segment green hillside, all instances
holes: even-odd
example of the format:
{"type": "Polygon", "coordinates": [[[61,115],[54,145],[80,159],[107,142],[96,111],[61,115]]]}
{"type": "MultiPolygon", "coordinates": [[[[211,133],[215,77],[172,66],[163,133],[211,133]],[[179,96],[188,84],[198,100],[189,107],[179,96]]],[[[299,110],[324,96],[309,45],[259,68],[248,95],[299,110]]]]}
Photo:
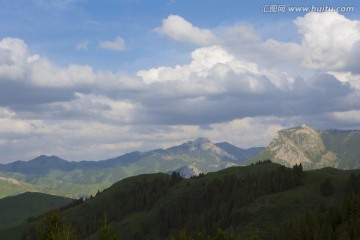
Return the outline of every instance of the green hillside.
{"type": "MultiPolygon", "coordinates": [[[[319,209],[325,211],[332,206],[340,206],[348,192],[349,180],[352,173],[359,174],[358,180],[360,180],[360,170],[347,171],[331,168],[327,168],[302,172],[301,167],[287,168],[277,164],[265,163],[241,167],[234,167],[188,180],[182,179],[177,175],[170,176],[162,173],[142,175],[125,179],[119,182],[92,198],[60,212],[63,221],[76,230],[79,239],[96,239],[106,216],[109,223],[108,227],[118,233],[122,240],[143,239],[167,239],[171,236],[177,237],[181,230],[185,230],[187,234],[192,235],[202,234],[208,236],[215,236],[219,228],[238,239],[248,239],[256,235],[261,236],[266,233],[268,229],[276,229],[284,224],[303,217],[306,212],[315,212],[319,209]],[[330,195],[326,186],[329,181],[331,186],[330,195]]],[[[36,230],[29,230],[29,236],[36,236],[36,230]]],[[[0,237],[10,233],[10,230],[0,232],[0,237]]],[[[20,235],[19,231],[16,238],[13,234],[12,239],[19,239],[20,235]]]]}
{"type": "Polygon", "coordinates": [[[0,199],[9,196],[17,195],[26,192],[40,192],[52,194],[57,194],[59,195],[64,194],[41,186],[32,184],[22,181],[11,178],[0,177],[0,199]]]}
{"type": "Polygon", "coordinates": [[[74,200],[72,199],[61,197],[40,193],[33,193],[28,192],[17,195],[0,199],[0,229],[2,229],[16,226],[26,221],[30,216],[36,216],[48,211],[71,203],[74,200]]]}

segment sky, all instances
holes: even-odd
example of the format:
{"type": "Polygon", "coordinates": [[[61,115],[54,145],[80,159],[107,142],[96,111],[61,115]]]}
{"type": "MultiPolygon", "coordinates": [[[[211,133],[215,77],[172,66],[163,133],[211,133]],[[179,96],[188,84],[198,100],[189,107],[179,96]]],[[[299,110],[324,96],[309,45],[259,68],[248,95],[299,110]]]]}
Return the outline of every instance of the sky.
{"type": "Polygon", "coordinates": [[[267,145],[280,129],[306,124],[317,129],[360,129],[360,2],[353,0],[301,0],[259,0],[246,3],[236,0],[71,0],[0,0],[0,163],[31,159],[43,154],[55,155],[67,160],[103,160],[137,150],[142,151],[173,146],[204,136],[215,142],[226,141],[243,148],[267,145]]]}

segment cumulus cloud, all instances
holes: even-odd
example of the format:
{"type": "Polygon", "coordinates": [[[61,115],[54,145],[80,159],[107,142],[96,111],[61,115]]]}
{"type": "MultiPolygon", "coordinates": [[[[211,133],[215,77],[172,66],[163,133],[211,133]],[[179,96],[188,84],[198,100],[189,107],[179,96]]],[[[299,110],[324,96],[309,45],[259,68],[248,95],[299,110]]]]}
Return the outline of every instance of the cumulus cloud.
{"type": "Polygon", "coordinates": [[[143,79],[145,83],[149,83],[170,81],[188,81],[195,78],[200,78],[207,77],[211,69],[216,72],[220,76],[224,76],[228,70],[233,70],[237,72],[243,72],[248,70],[256,72],[257,68],[256,64],[247,63],[247,62],[237,60],[230,54],[224,49],[220,46],[216,45],[215,46],[205,47],[197,49],[191,53],[192,61],[190,64],[182,66],[178,65],[174,68],[168,67],[163,67],[153,68],[149,70],[144,70],[138,71],[137,75],[143,79]]]}
{"type": "MultiPolygon", "coordinates": [[[[322,13],[310,13],[303,17],[300,17],[295,20],[295,24],[298,26],[300,34],[303,36],[301,43],[302,47],[306,50],[306,54],[303,54],[302,64],[306,67],[322,70],[338,70],[345,69],[349,63],[350,58],[353,52],[359,49],[360,37],[360,21],[347,19],[346,17],[336,12],[326,12],[322,13]]],[[[359,65],[359,61],[357,61],[357,65],[359,65]]]]}
{"type": "Polygon", "coordinates": [[[176,41],[188,42],[193,44],[202,46],[212,44],[216,42],[216,38],[214,34],[210,30],[206,29],[202,29],[198,27],[194,26],[189,22],[180,16],[176,15],[171,15],[162,21],[162,26],[154,29],[154,31],[170,38],[176,41]]]}
{"type": "Polygon", "coordinates": [[[0,81],[6,81],[11,80],[22,81],[28,84],[34,83],[43,86],[60,86],[73,85],[81,83],[88,83],[94,80],[94,74],[91,67],[87,66],[71,65],[67,68],[61,68],[50,62],[47,58],[36,55],[31,55],[28,51],[27,45],[22,40],[14,38],[5,38],[0,41],[0,54],[2,57],[0,64],[0,81]]]}
{"type": "Polygon", "coordinates": [[[274,69],[261,68],[255,63],[236,58],[220,46],[213,46],[195,50],[192,54],[192,63],[185,65],[172,67],[161,67],[138,72],[137,75],[142,78],[152,91],[150,95],[146,95],[142,102],[145,114],[142,118],[155,122],[161,122],[165,124],[179,124],[183,123],[199,125],[224,122],[247,117],[268,116],[268,115],[279,116],[309,115],[317,113],[350,109],[358,106],[351,103],[348,99],[353,97],[354,89],[348,84],[340,81],[330,74],[316,74],[311,77],[292,77],[274,69]]]}
{"type": "MultiPolygon", "coordinates": [[[[360,109],[360,74],[354,64],[359,60],[354,54],[358,48],[359,29],[357,20],[350,20],[336,13],[326,14],[311,13],[297,19],[295,23],[299,30],[300,42],[283,42],[272,39],[262,39],[251,25],[237,24],[226,29],[221,36],[215,37],[210,30],[200,29],[178,16],[169,16],[156,31],[175,40],[188,42],[201,46],[190,53],[191,60],[184,64],[172,66],[160,66],[139,70],[135,76],[127,76],[105,71],[95,71],[92,66],[73,64],[60,67],[44,56],[32,54],[23,40],[14,38],[0,39],[0,153],[11,151],[25,155],[50,153],[74,159],[101,159],[105,151],[108,157],[116,156],[122,151],[166,147],[200,136],[208,137],[215,141],[227,140],[240,146],[264,145],[278,129],[306,122],[315,127],[330,126],[358,126],[358,116],[360,109]],[[26,144],[31,138],[32,145],[26,144]]],[[[116,39],[101,46],[110,49],[126,49],[125,43],[116,39]]]]}
{"type": "Polygon", "coordinates": [[[24,76],[25,72],[25,65],[37,59],[39,57],[29,55],[26,44],[22,40],[18,39],[9,38],[5,38],[0,41],[0,54],[1,58],[0,63],[0,77],[10,79],[18,79],[24,76]]]}
{"type": "Polygon", "coordinates": [[[114,40],[110,41],[101,41],[99,44],[100,48],[101,48],[114,51],[124,51],[128,48],[126,48],[125,40],[121,37],[117,36],[114,40]]]}
{"type": "Polygon", "coordinates": [[[5,38],[0,41],[0,84],[4,84],[5,82],[16,81],[23,86],[30,86],[33,88],[51,88],[74,89],[78,90],[90,87],[94,89],[116,89],[124,87],[127,85],[135,87],[136,81],[129,80],[129,77],[124,76],[120,76],[109,71],[95,71],[91,66],[87,65],[70,64],[65,67],[58,66],[47,58],[39,55],[30,53],[27,46],[23,40],[15,38],[5,38]]]}
{"type": "Polygon", "coordinates": [[[342,15],[336,12],[322,12],[324,13],[311,12],[302,17],[295,18],[294,23],[298,30],[300,41],[288,42],[284,42],[272,39],[262,39],[252,25],[244,24],[240,23],[229,27],[224,30],[224,34],[220,37],[222,46],[238,57],[253,61],[263,66],[280,68],[286,71],[291,71],[300,74],[313,71],[349,71],[353,73],[359,74],[359,58],[357,57],[360,53],[360,21],[349,19],[342,15]]]}

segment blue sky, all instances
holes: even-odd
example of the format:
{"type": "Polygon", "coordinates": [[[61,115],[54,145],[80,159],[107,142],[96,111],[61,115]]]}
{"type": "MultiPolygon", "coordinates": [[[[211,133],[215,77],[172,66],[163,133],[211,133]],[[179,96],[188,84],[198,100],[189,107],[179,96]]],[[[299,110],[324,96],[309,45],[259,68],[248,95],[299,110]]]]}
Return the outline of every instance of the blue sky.
{"type": "MultiPolygon", "coordinates": [[[[272,3],[268,1],[253,1],[247,4],[237,1],[207,1],[205,5],[203,0],[192,1],[188,0],[180,1],[159,0],[153,1],[135,0],[94,0],[90,1],[80,0],[21,0],[2,0],[1,5],[1,27],[0,32],[3,37],[16,37],[25,41],[32,51],[46,56],[59,65],[65,66],[70,63],[89,64],[96,68],[105,68],[115,71],[135,71],[140,68],[158,64],[169,63],[177,64],[181,61],[189,60],[184,55],[195,47],[188,44],[168,41],[151,30],[161,24],[161,20],[171,15],[179,15],[196,26],[209,29],[217,29],[242,22],[251,24],[258,29],[260,35],[277,39],[291,39],[297,37],[297,31],[291,22],[294,17],[303,13],[296,14],[292,13],[264,14],[261,10],[263,5],[272,3]],[[103,51],[98,48],[99,41],[114,40],[117,36],[121,36],[127,43],[127,50],[120,52],[103,51]],[[88,48],[76,52],[76,46],[82,44],[88,48]]],[[[291,1],[292,6],[304,5],[304,1],[291,1]]],[[[329,1],[313,1],[317,6],[329,1]]],[[[347,1],[347,5],[353,6],[354,1],[347,1]]],[[[277,2],[279,4],[288,4],[290,1],[277,2]]]]}
{"type": "Polygon", "coordinates": [[[167,147],[202,136],[215,141],[228,141],[240,147],[265,146],[279,129],[305,123],[315,128],[360,128],[360,46],[360,3],[354,0],[342,1],[259,0],[246,3],[239,1],[166,0],[162,1],[123,0],[0,0],[0,162],[30,159],[41,154],[57,155],[70,160],[98,160],[116,156],[131,151],[167,147]],[[354,7],[351,12],[291,12],[289,6],[310,7],[354,7]],[[266,13],[261,10],[272,6],[285,5],[284,12],[266,13]]]}

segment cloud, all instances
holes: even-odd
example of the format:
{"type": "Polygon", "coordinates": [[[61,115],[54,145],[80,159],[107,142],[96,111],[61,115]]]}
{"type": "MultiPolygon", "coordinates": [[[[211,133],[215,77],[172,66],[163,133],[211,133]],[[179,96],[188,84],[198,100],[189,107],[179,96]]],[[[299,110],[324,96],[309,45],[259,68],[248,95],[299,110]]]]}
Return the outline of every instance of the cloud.
{"type": "Polygon", "coordinates": [[[78,43],[76,46],[76,50],[79,51],[87,51],[88,49],[88,42],[80,42],[82,43],[78,43]]]}
{"type": "Polygon", "coordinates": [[[130,77],[119,75],[105,71],[94,71],[89,65],[81,65],[71,64],[66,67],[59,67],[45,57],[37,55],[30,54],[27,46],[22,40],[14,38],[5,38],[0,41],[0,53],[1,57],[0,66],[0,107],[4,107],[16,112],[16,116],[26,119],[61,119],[65,120],[79,118],[84,118],[88,117],[92,119],[98,118],[102,121],[113,121],[117,118],[118,121],[127,121],[125,116],[119,113],[125,113],[130,115],[129,111],[125,110],[128,103],[130,104],[130,100],[122,100],[128,95],[140,87],[136,80],[130,77]],[[106,108],[101,109],[100,106],[104,106],[111,109],[109,112],[106,108]],[[104,104],[101,105],[99,99],[104,99],[104,104]],[[121,99],[117,99],[119,95],[123,95],[121,99]]]}
{"type": "Polygon", "coordinates": [[[176,15],[171,15],[162,21],[162,26],[154,29],[154,31],[176,41],[188,42],[196,45],[203,46],[215,43],[216,39],[215,35],[208,29],[202,29],[194,26],[189,22],[180,16],[176,15]]]}
{"type": "Polygon", "coordinates": [[[90,66],[73,64],[63,68],[58,67],[42,56],[35,57],[29,54],[25,43],[18,39],[2,40],[4,60],[0,68],[11,64],[14,69],[3,76],[1,81],[3,93],[0,99],[1,106],[10,108],[17,111],[18,116],[33,118],[38,114],[47,119],[91,119],[110,124],[117,124],[204,125],[222,123],[248,117],[272,116],[285,117],[323,113],[334,111],[347,111],[359,107],[355,103],[358,96],[348,83],[340,81],[330,74],[312,74],[312,77],[294,77],[276,69],[263,67],[256,63],[229,53],[224,47],[220,45],[198,48],[191,53],[192,60],[187,64],[172,67],[164,66],[138,71],[137,77],[127,77],[117,76],[110,72],[95,72],[90,66]],[[9,76],[17,76],[14,83],[9,76]],[[27,92],[14,98],[19,92],[27,92]]]}
{"type": "Polygon", "coordinates": [[[224,49],[220,46],[216,45],[214,46],[199,48],[195,50],[191,53],[192,61],[190,64],[182,66],[178,65],[174,68],[168,67],[163,67],[153,68],[149,70],[142,70],[137,72],[137,76],[141,77],[146,83],[162,82],[171,81],[188,81],[194,78],[208,77],[209,73],[209,70],[213,69],[220,75],[226,74],[227,70],[227,66],[234,70],[238,72],[247,71],[245,70],[257,71],[255,64],[251,64],[244,62],[235,60],[234,56],[230,54],[224,49]]]}
{"type": "Polygon", "coordinates": [[[38,58],[35,56],[30,56],[28,52],[26,44],[22,40],[18,39],[9,38],[5,38],[0,41],[0,58],[1,56],[0,65],[0,78],[15,79],[21,78],[25,72],[24,66],[33,60],[35,60],[38,58]]]}
{"type": "Polygon", "coordinates": [[[356,65],[359,66],[360,60],[351,58],[354,51],[358,53],[359,51],[360,37],[360,21],[347,19],[346,17],[336,12],[326,12],[324,13],[310,13],[302,17],[296,18],[295,23],[298,27],[300,33],[303,37],[301,42],[302,48],[307,51],[303,56],[302,65],[306,67],[318,70],[324,70],[328,71],[343,70],[347,68],[349,64],[355,64],[351,61],[356,60],[356,65]]]}
{"type": "Polygon", "coordinates": [[[27,46],[23,40],[15,38],[5,38],[0,41],[0,84],[4,84],[11,81],[15,82],[19,82],[19,85],[26,86],[33,88],[42,88],[53,89],[55,88],[73,90],[78,91],[91,88],[95,91],[98,89],[108,89],[113,90],[121,88],[136,87],[137,82],[132,80],[128,77],[115,74],[109,71],[95,71],[91,66],[87,65],[69,64],[68,66],[62,67],[58,66],[45,57],[35,54],[30,54],[27,46]]]}
{"type": "Polygon", "coordinates": [[[336,111],[345,111],[359,106],[351,103],[356,97],[354,90],[348,83],[341,82],[333,76],[328,74],[315,74],[309,78],[299,77],[294,78],[274,69],[261,68],[255,63],[240,59],[229,53],[223,48],[219,46],[196,49],[192,54],[192,63],[185,65],[178,65],[174,68],[168,67],[161,67],[138,72],[137,75],[143,79],[150,89],[141,101],[143,107],[141,118],[154,123],[175,124],[203,125],[230,121],[247,117],[270,116],[268,115],[283,117],[287,116],[306,115],[336,111]]]}
{"type": "Polygon", "coordinates": [[[136,117],[133,112],[136,107],[136,104],[129,101],[130,100],[113,99],[107,96],[95,94],[74,93],[74,98],[70,100],[53,102],[46,105],[39,110],[48,119],[71,120],[73,119],[87,121],[85,120],[96,121],[109,124],[133,124],[136,117]]]}
{"type": "MultiPolygon", "coordinates": [[[[134,75],[127,75],[94,69],[92,66],[71,63],[66,66],[59,66],[45,56],[33,54],[24,41],[16,38],[5,38],[0,41],[0,152],[3,156],[13,154],[12,160],[21,159],[39,154],[56,154],[72,160],[85,159],[99,159],[116,156],[124,152],[171,146],[203,135],[215,141],[229,141],[240,146],[266,145],[276,130],[305,122],[314,127],[359,127],[357,115],[360,110],[360,75],[355,65],[359,59],[355,56],[358,47],[358,22],[335,14],[308,14],[294,22],[299,29],[299,42],[283,42],[272,39],[262,39],[253,26],[239,23],[229,27],[215,37],[210,30],[199,29],[179,16],[169,16],[156,31],[178,41],[188,42],[201,46],[189,53],[190,61],[173,66],[165,65],[140,70],[134,75]],[[341,32],[340,28],[344,28],[344,38],[339,37],[341,32]]],[[[105,46],[116,50],[116,41],[109,41],[105,46]]]]}
{"type": "Polygon", "coordinates": [[[101,48],[114,51],[125,51],[127,49],[126,46],[125,41],[124,39],[120,37],[116,37],[113,41],[101,41],[99,44],[100,48],[101,48]]]}
{"type": "Polygon", "coordinates": [[[222,36],[217,36],[222,46],[237,57],[253,61],[262,66],[268,67],[277,68],[290,73],[302,75],[311,73],[313,71],[349,71],[355,74],[360,74],[359,69],[360,59],[357,57],[360,53],[360,21],[349,19],[342,15],[336,12],[325,12],[321,13],[311,12],[302,17],[299,17],[293,21],[299,33],[299,41],[287,42],[278,41],[270,38],[266,39],[262,39],[252,25],[241,23],[225,28],[222,36]]]}

